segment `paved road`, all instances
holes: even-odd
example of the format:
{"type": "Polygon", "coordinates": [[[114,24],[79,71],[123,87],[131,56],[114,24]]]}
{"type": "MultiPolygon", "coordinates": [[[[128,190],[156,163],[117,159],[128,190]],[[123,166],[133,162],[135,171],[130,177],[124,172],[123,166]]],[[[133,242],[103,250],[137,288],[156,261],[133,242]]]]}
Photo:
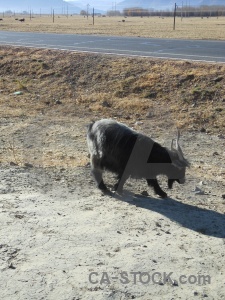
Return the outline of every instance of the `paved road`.
{"type": "Polygon", "coordinates": [[[30,47],[41,48],[61,49],[65,50],[98,53],[102,53],[132,56],[151,57],[177,59],[214,62],[221,62],[225,63],[225,41],[199,40],[187,40],[165,39],[125,37],[102,36],[86,35],[64,34],[38,33],[0,31],[0,45],[10,45],[30,47]]]}

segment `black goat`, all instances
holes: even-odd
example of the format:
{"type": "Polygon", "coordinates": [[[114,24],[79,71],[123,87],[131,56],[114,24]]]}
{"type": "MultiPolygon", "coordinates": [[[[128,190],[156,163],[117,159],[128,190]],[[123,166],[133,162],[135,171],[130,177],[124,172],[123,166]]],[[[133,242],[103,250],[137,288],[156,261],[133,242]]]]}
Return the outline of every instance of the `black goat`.
{"type": "Polygon", "coordinates": [[[129,177],[136,178],[143,178],[147,180],[148,185],[153,187],[156,194],[162,197],[167,197],[167,195],[160,187],[157,180],[157,175],[163,174],[168,177],[168,187],[171,189],[175,181],[181,183],[185,183],[185,169],[189,166],[189,162],[184,157],[179,142],[179,132],[176,140],[172,140],[171,150],[161,146],[159,143],[153,141],[151,138],[139,133],[120,123],[110,119],[102,119],[89,125],[87,135],[87,142],[90,154],[92,173],[97,183],[99,189],[103,190],[107,190],[102,177],[103,170],[108,170],[118,175],[118,181],[115,186],[116,191],[121,191],[125,182],[129,177]],[[174,141],[176,141],[176,147],[174,147],[174,141]]]}

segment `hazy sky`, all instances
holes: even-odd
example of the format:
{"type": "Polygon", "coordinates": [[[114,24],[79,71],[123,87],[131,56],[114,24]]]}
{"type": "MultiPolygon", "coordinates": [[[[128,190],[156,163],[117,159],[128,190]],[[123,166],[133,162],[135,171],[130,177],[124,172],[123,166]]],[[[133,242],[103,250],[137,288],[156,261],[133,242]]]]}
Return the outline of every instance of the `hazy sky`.
{"type": "Polygon", "coordinates": [[[63,1],[73,2],[73,3],[78,5],[79,7],[79,4],[83,4],[81,5],[84,6],[88,4],[92,7],[97,7],[98,9],[98,7],[103,9],[106,8],[106,9],[110,8],[116,4],[114,3],[118,3],[124,1],[122,0],[115,1],[113,0],[84,0],[86,1],[82,0],[75,0],[73,1],[69,0],[65,0],[63,1]]]}
{"type": "MultiPolygon", "coordinates": [[[[72,0],[74,1],[68,0],[63,0],[65,1],[77,3],[82,3],[84,5],[87,3],[103,5],[112,5],[112,2],[117,2],[116,1],[104,0],[85,0],[87,1],[81,0],[72,0]]],[[[119,0],[118,2],[117,0],[118,3],[123,1],[124,0],[119,0]]]]}

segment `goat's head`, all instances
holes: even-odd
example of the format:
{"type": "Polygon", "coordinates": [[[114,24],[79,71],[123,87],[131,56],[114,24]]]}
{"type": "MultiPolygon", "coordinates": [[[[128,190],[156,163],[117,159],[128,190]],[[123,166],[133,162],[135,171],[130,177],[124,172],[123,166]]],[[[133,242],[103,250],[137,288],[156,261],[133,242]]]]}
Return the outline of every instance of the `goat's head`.
{"type": "Polygon", "coordinates": [[[176,180],[179,184],[183,184],[185,181],[185,177],[186,167],[188,167],[191,165],[190,164],[187,159],[184,158],[184,156],[183,152],[179,143],[180,136],[180,132],[178,129],[177,133],[177,137],[176,139],[172,139],[170,155],[171,155],[172,164],[174,172],[173,171],[171,175],[168,179],[168,187],[171,189],[173,185],[173,184],[176,180]]]}

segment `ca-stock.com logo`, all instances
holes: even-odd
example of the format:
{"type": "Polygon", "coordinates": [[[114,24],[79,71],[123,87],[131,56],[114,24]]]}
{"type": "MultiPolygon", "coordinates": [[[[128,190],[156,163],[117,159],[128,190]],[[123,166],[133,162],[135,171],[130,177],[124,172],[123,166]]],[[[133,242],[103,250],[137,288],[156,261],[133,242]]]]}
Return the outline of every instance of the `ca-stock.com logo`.
{"type": "Polygon", "coordinates": [[[208,275],[187,275],[183,274],[174,279],[173,272],[154,272],[152,273],[148,272],[134,271],[130,272],[124,271],[120,272],[116,277],[112,275],[107,272],[94,272],[94,271],[89,274],[88,279],[90,284],[97,285],[109,285],[113,283],[117,282],[121,284],[134,284],[132,285],[141,284],[145,285],[150,284],[165,285],[163,284],[179,285],[183,284],[200,285],[207,285],[211,284],[211,277],[208,275]]]}

